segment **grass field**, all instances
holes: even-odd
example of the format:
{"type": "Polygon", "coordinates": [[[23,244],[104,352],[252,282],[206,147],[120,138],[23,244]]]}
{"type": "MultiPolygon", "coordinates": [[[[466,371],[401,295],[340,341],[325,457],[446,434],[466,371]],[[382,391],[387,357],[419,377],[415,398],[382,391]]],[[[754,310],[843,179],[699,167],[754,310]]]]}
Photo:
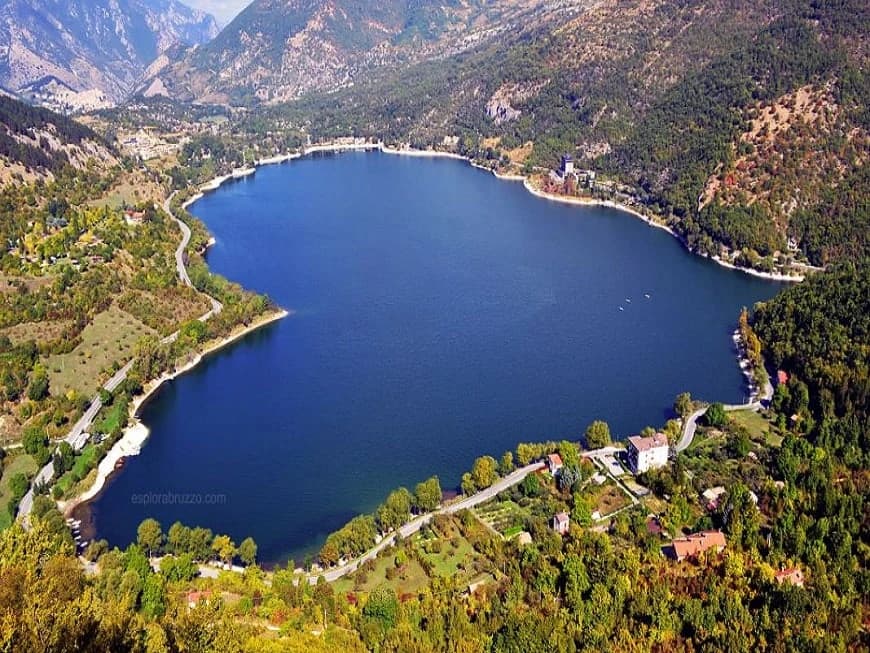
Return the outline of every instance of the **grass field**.
{"type": "Polygon", "coordinates": [[[782,437],[773,432],[770,422],[762,415],[758,412],[746,410],[728,412],[728,417],[737,424],[746,428],[752,440],[766,444],[769,446],[780,446],[782,441],[782,437]]]}
{"type": "Polygon", "coordinates": [[[429,578],[416,560],[410,559],[393,579],[387,579],[386,574],[388,568],[395,567],[394,557],[389,555],[375,559],[375,569],[370,572],[363,572],[365,580],[360,582],[360,572],[336,581],[333,586],[338,593],[359,592],[370,592],[380,585],[385,584],[396,592],[400,596],[405,593],[416,593],[428,584],[429,578]]]}
{"type": "Polygon", "coordinates": [[[97,315],[82,333],[82,341],[71,353],[47,357],[46,364],[50,379],[50,387],[52,394],[58,396],[72,389],[86,396],[95,394],[105,371],[115,362],[121,365],[133,356],[135,345],[143,336],[157,333],[136,319],[114,305],[106,311],[97,315]]]}
{"type": "Polygon", "coordinates": [[[2,478],[0,478],[0,530],[7,528],[11,523],[11,516],[8,510],[8,506],[12,496],[9,484],[13,476],[19,473],[23,473],[30,478],[36,473],[37,469],[36,461],[30,456],[24,453],[20,453],[15,455],[10,455],[4,465],[2,478]]]}
{"type": "Polygon", "coordinates": [[[56,340],[61,337],[65,330],[73,324],[71,320],[57,320],[55,321],[31,322],[20,324],[2,329],[1,333],[9,338],[13,344],[19,345],[29,340],[34,340],[37,344],[50,342],[56,340]]]}

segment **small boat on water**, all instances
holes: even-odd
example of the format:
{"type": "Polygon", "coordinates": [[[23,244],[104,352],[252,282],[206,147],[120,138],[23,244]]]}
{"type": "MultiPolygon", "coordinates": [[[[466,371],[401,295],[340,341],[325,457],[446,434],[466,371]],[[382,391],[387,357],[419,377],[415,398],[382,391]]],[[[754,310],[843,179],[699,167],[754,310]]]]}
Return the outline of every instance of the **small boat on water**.
{"type": "Polygon", "coordinates": [[[650,297],[651,297],[649,293],[645,293],[644,296],[646,299],[650,299],[650,297]]]}
{"type": "Polygon", "coordinates": [[[627,303],[631,303],[631,299],[630,298],[626,298],[625,300],[627,303]]]}
{"type": "Polygon", "coordinates": [[[620,306],[618,307],[619,311],[624,311],[624,307],[620,306]]]}

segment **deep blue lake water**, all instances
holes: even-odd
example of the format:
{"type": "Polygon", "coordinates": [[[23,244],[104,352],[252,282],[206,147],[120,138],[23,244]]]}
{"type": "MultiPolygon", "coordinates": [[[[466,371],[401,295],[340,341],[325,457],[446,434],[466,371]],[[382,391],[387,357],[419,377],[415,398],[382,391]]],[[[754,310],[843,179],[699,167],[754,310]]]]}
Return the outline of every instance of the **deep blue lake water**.
{"type": "Polygon", "coordinates": [[[141,455],[132,459],[92,507],[98,535],[121,547],[134,539],[140,520],[153,515],[167,528],[175,520],[258,541],[261,561],[275,562],[317,551],[326,535],[359,512],[372,510],[392,488],[438,474],[444,487],[454,486],[479,454],[499,455],[522,441],[580,437],[590,420],[605,419],[618,439],[665,421],[676,393],[686,390],[701,398],[740,402],[745,391],[730,339],[740,308],[773,296],[781,286],[720,267],[688,253],[669,235],[617,210],[567,206],[534,198],[522,188],[456,161],[345,152],[259,169],[255,176],[226,185],[191,207],[218,239],[208,258],[213,270],[275,299],[295,314],[240,341],[162,389],[142,414],[152,434],[141,455]],[[140,505],[131,498],[148,492],[222,496],[218,504],[140,505]]]}

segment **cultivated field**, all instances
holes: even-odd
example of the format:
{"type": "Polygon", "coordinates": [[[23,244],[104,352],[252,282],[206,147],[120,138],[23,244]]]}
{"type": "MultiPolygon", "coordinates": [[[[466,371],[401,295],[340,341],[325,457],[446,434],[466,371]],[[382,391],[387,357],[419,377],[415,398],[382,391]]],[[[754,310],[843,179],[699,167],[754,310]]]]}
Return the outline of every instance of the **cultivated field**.
{"type": "Polygon", "coordinates": [[[89,397],[97,392],[105,373],[114,362],[121,365],[133,356],[136,344],[143,336],[155,334],[157,332],[114,305],[106,311],[97,315],[82,333],[82,342],[70,353],[47,357],[46,364],[50,379],[50,388],[53,395],[60,395],[72,390],[89,397]]]}

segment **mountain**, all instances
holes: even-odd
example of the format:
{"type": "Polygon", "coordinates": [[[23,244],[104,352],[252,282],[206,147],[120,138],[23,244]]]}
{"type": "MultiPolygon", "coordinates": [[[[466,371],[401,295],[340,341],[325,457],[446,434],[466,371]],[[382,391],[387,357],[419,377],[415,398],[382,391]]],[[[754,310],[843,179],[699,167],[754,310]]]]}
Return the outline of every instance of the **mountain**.
{"type": "Polygon", "coordinates": [[[400,69],[419,62],[443,59],[522,32],[530,25],[551,20],[553,16],[572,16],[585,4],[566,0],[373,0],[362,4],[357,0],[254,0],[211,43],[187,52],[179,61],[166,60],[139,85],[145,95],[161,94],[180,100],[195,100],[216,103],[272,103],[289,100],[311,91],[330,91],[354,85],[376,71],[400,69]]]}
{"type": "Polygon", "coordinates": [[[175,44],[196,45],[208,41],[218,32],[213,16],[192,9],[174,0],[6,0],[0,8],[0,84],[24,97],[63,111],[98,108],[122,100],[152,61],[175,44]]]}
{"type": "Polygon", "coordinates": [[[66,116],[55,113],[47,109],[26,104],[0,93],[0,187],[10,180],[30,180],[55,176],[68,166],[79,169],[92,168],[96,170],[103,170],[119,163],[119,157],[110,145],[94,131],[66,116]]]}
{"type": "Polygon", "coordinates": [[[314,139],[350,133],[427,146],[456,141],[464,154],[498,163],[503,157],[528,172],[557,167],[561,154],[572,153],[582,168],[592,168],[612,181],[612,187],[660,216],[697,251],[765,269],[801,253],[815,265],[870,254],[870,219],[867,190],[870,149],[870,5],[860,0],[601,0],[572,15],[549,12],[549,22],[525,23],[522,29],[437,61],[422,61],[388,74],[371,75],[338,92],[313,95],[271,110],[276,120],[306,127],[314,139]]]}

